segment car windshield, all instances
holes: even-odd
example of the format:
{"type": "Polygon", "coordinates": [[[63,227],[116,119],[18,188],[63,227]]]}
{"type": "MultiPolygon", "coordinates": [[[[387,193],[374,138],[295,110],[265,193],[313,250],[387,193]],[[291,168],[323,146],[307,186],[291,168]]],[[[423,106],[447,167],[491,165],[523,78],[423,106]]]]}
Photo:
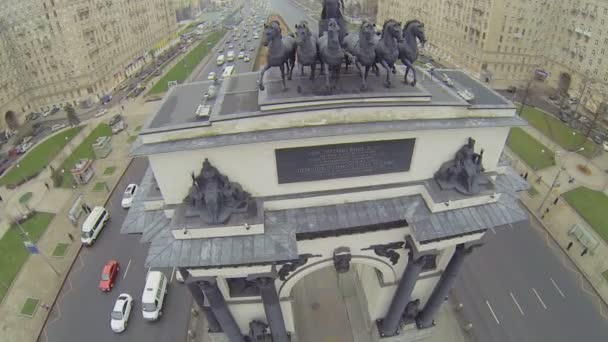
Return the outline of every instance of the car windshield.
{"type": "Polygon", "coordinates": [[[123,315],[121,311],[113,311],[111,314],[111,318],[114,320],[121,320],[123,319],[123,315]]]}
{"type": "Polygon", "coordinates": [[[142,303],[142,310],[145,312],[152,312],[156,311],[156,307],[154,303],[142,303]]]}
{"type": "Polygon", "coordinates": [[[109,274],[107,273],[102,273],[102,279],[103,281],[107,281],[111,278],[109,278],[109,274]]]}
{"type": "Polygon", "coordinates": [[[87,239],[91,236],[90,234],[92,233],[89,231],[82,231],[81,233],[81,237],[87,239]]]}

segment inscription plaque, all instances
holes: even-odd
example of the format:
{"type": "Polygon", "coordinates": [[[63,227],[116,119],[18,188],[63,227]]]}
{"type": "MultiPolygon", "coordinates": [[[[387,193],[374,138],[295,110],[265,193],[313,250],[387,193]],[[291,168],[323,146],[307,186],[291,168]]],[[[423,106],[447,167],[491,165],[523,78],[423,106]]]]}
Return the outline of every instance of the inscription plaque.
{"type": "Polygon", "coordinates": [[[278,184],[308,181],[363,176],[408,171],[411,163],[415,139],[400,139],[396,140],[387,140],[303,147],[279,149],[275,150],[278,178],[278,184]]]}

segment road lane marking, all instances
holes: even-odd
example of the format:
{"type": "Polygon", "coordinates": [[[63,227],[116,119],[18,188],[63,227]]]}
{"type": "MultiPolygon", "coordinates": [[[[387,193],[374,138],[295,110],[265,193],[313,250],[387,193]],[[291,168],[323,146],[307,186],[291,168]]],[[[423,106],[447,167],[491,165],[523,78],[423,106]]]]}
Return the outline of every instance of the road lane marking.
{"type": "Polygon", "coordinates": [[[129,270],[130,266],[132,260],[130,259],[128,263],[124,273],[123,276],[123,280],[125,279],[129,270]]]}
{"type": "Polygon", "coordinates": [[[513,293],[510,292],[510,295],[515,304],[519,310],[522,316],[525,315],[520,305],[513,294],[513,293]]]}
{"type": "Polygon", "coordinates": [[[547,309],[547,307],[542,299],[535,288],[532,288],[533,291],[537,297],[541,304],[544,308],[545,309],[547,309]]]}
{"type": "Polygon", "coordinates": [[[500,322],[497,317],[493,309],[488,300],[485,301],[489,309],[498,325],[500,325],[500,322]]]}
{"type": "Polygon", "coordinates": [[[176,268],[174,266],[171,272],[170,283],[172,283],[174,276],[176,268]]]}
{"type": "Polygon", "coordinates": [[[551,277],[550,279],[554,286],[562,297],[565,298],[565,296],[554,280],[551,277]]]}
{"type": "Polygon", "coordinates": [[[494,228],[492,227],[489,229],[495,234],[497,234],[494,228]]]}

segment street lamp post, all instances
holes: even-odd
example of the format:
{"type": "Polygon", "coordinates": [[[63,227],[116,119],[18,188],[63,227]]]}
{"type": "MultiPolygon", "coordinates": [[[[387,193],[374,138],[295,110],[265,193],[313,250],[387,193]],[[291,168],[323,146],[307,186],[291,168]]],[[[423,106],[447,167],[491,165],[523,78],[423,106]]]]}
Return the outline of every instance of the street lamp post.
{"type": "MultiPolygon", "coordinates": [[[[537,210],[537,211],[541,212],[542,209],[545,203],[552,191],[555,187],[558,181],[561,174],[565,169],[563,166],[559,166],[558,172],[557,173],[548,191],[543,199],[543,200],[537,210]]],[[[570,152],[576,153],[584,150],[584,147],[582,147],[575,151],[567,151],[567,153],[570,152]]],[[[558,150],[556,153],[559,152],[558,150]]]]}

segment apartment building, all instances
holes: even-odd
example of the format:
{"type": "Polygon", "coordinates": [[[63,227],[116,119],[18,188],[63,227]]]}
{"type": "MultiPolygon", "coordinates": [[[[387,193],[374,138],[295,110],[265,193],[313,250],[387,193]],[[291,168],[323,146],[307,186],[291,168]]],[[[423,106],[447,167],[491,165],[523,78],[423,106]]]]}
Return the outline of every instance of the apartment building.
{"type": "Polygon", "coordinates": [[[151,49],[158,47],[158,43],[176,32],[176,10],[181,2],[172,0],[7,0],[0,9],[0,33],[2,48],[0,55],[2,74],[0,78],[0,109],[5,119],[9,116],[23,117],[27,113],[70,103],[77,106],[84,101],[95,101],[113,88],[126,77],[125,72],[148,56],[151,49]]]}
{"type": "Polygon", "coordinates": [[[608,27],[604,24],[608,17],[608,2],[597,0],[582,1],[564,0],[534,0],[530,1],[490,0],[410,0],[406,2],[398,0],[378,0],[378,23],[392,17],[399,20],[419,19],[424,22],[428,40],[427,51],[441,62],[463,68],[476,77],[496,88],[505,88],[512,85],[524,86],[534,77],[552,88],[565,90],[572,96],[577,98],[583,94],[583,102],[591,111],[595,110],[606,94],[605,85],[608,81],[608,58],[604,58],[608,43],[608,27]]]}

